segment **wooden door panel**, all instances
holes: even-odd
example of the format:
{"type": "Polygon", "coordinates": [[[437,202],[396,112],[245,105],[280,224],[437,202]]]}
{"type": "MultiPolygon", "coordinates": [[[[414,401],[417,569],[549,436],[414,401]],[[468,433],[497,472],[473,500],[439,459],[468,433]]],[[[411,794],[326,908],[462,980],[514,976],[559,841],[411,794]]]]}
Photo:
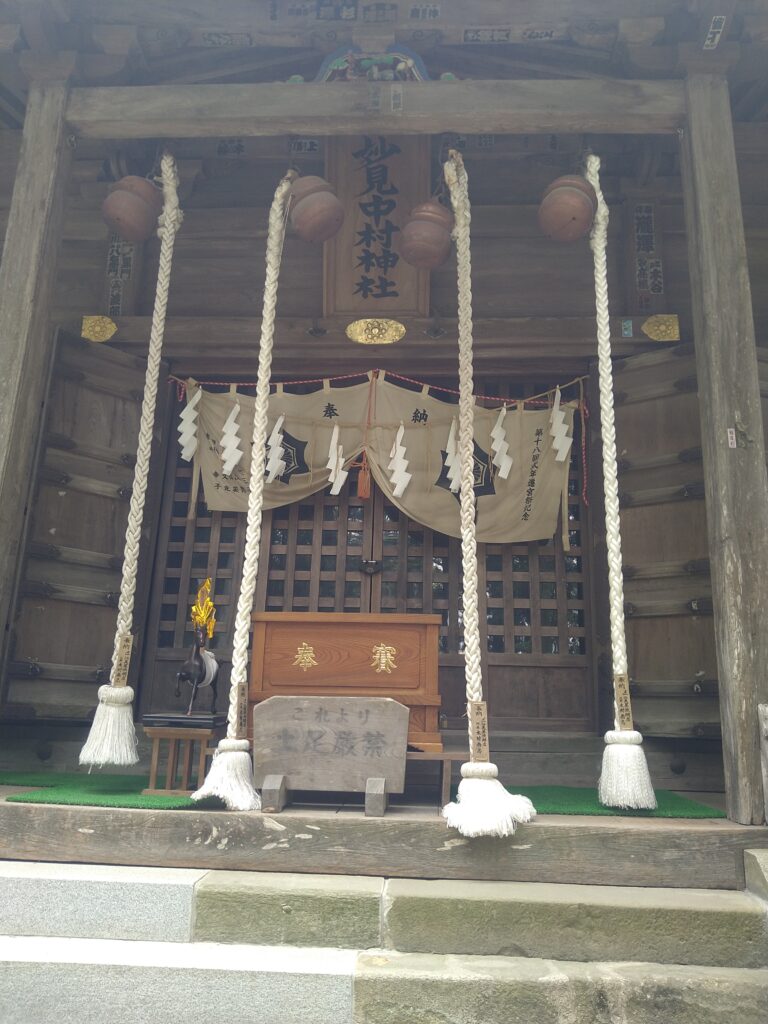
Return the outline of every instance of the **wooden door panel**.
{"type": "Polygon", "coordinates": [[[121,576],[120,569],[121,561],[120,556],[104,556],[105,560],[110,560],[114,557],[114,565],[98,566],[87,558],[101,553],[52,545],[43,546],[33,542],[28,546],[33,549],[28,551],[28,566],[26,579],[76,587],[97,588],[105,594],[111,593],[115,594],[119,591],[121,576]]]}
{"type": "Polygon", "coordinates": [[[68,547],[121,558],[124,540],[128,509],[128,502],[119,497],[110,498],[100,495],[86,495],[82,492],[70,489],[63,483],[58,485],[43,483],[38,490],[31,530],[31,536],[34,541],[68,547]]]}
{"type": "Polygon", "coordinates": [[[694,680],[698,677],[710,679],[717,677],[715,646],[711,616],[688,616],[630,619],[627,624],[627,639],[633,680],[694,680]]]}
{"type": "Polygon", "coordinates": [[[18,655],[34,650],[33,661],[63,664],[105,666],[108,671],[114,642],[115,608],[62,600],[24,598],[16,628],[18,661],[18,655]]]}
{"type": "MultiPolygon", "coordinates": [[[[621,419],[622,437],[618,447],[619,458],[629,460],[655,455],[669,451],[683,451],[700,445],[699,410],[697,393],[678,393],[672,385],[669,393],[660,398],[640,401],[635,398],[631,404],[618,405],[616,409],[617,421],[621,419]]],[[[631,362],[626,359],[625,368],[631,362]]]]}
{"type": "Polygon", "coordinates": [[[131,367],[120,366],[120,375],[111,391],[92,387],[90,378],[76,374],[74,379],[64,378],[59,374],[54,374],[47,430],[64,435],[76,443],[95,444],[119,453],[135,455],[140,409],[140,390],[138,400],[135,393],[117,386],[123,379],[127,388],[131,383],[143,387],[141,377],[130,373],[131,367]],[[129,373],[127,381],[123,376],[127,369],[129,373]]]}
{"type": "Polygon", "coordinates": [[[616,409],[616,435],[620,462],[619,477],[627,645],[634,714],[640,731],[652,737],[712,737],[718,734],[717,675],[708,560],[709,553],[701,460],[699,412],[693,353],[689,346],[679,346],[626,359],[617,364],[616,390],[622,397],[616,409]]]}
{"type": "MultiPolygon", "coordinates": [[[[108,678],[113,645],[125,533],[135,457],[145,365],[142,360],[77,339],[60,336],[51,381],[31,512],[12,625],[12,649],[5,670],[3,715],[20,717],[86,718],[96,705],[98,684],[108,678]]],[[[156,452],[148,492],[134,619],[140,653],[146,607],[149,541],[154,539],[156,482],[161,472],[156,452]]],[[[130,680],[136,685],[139,656],[133,659],[130,680]]],[[[166,406],[167,390],[161,385],[159,408],[166,406]]]]}

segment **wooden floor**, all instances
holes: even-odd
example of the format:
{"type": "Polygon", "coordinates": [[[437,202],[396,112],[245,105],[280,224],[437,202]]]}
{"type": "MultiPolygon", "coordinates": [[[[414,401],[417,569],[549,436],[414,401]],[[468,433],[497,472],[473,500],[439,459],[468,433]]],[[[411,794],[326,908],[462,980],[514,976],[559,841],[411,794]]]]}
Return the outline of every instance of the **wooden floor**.
{"type": "Polygon", "coordinates": [[[0,855],[3,859],[309,873],[336,873],[398,877],[455,878],[737,889],[743,887],[743,850],[768,847],[768,827],[745,827],[720,819],[652,819],[542,815],[535,823],[520,827],[513,838],[468,840],[448,828],[433,807],[392,807],[384,818],[365,818],[359,806],[289,808],[279,815],[217,811],[160,811],[16,804],[0,799],[0,855]]]}

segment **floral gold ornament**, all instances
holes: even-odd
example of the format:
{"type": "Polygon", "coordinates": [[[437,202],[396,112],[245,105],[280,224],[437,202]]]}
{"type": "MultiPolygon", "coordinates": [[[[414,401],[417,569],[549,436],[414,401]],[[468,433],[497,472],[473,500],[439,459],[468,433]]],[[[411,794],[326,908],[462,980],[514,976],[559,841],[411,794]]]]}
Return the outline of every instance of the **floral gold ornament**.
{"type": "Polygon", "coordinates": [[[383,344],[391,344],[399,341],[405,336],[406,328],[402,323],[391,319],[366,318],[352,322],[346,329],[346,334],[349,339],[357,343],[366,345],[383,344]]]}
{"type": "Polygon", "coordinates": [[[315,658],[314,648],[305,642],[302,642],[297,649],[293,665],[300,668],[305,672],[311,667],[316,667],[318,663],[315,658]]]}
{"type": "Polygon", "coordinates": [[[377,674],[384,672],[390,674],[397,666],[394,659],[397,653],[396,648],[382,642],[374,646],[372,650],[372,657],[371,666],[377,674]]]}
{"type": "Polygon", "coordinates": [[[653,341],[666,342],[680,341],[679,319],[677,315],[671,314],[657,314],[649,317],[642,323],[641,328],[642,332],[653,341]]]}
{"type": "Polygon", "coordinates": [[[196,603],[191,608],[191,620],[194,627],[204,631],[209,639],[213,637],[216,622],[215,607],[210,597],[212,586],[212,582],[209,577],[198,590],[196,603]]]}
{"type": "Polygon", "coordinates": [[[102,343],[108,341],[117,333],[118,329],[117,324],[107,316],[83,316],[81,326],[81,337],[91,342],[98,343],[102,343]]]}

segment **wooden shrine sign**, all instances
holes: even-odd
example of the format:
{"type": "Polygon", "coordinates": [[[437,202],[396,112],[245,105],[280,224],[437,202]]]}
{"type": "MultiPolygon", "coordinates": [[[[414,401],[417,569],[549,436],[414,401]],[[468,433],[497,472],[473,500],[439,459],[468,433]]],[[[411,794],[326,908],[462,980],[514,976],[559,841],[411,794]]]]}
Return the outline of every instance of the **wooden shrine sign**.
{"type": "Polygon", "coordinates": [[[429,312],[429,273],[410,266],[400,256],[400,233],[413,208],[430,197],[430,149],[428,136],[352,135],[329,140],[326,163],[326,177],[334,187],[345,209],[344,223],[338,234],[324,246],[324,314],[372,318],[399,316],[427,316],[429,312]]]}

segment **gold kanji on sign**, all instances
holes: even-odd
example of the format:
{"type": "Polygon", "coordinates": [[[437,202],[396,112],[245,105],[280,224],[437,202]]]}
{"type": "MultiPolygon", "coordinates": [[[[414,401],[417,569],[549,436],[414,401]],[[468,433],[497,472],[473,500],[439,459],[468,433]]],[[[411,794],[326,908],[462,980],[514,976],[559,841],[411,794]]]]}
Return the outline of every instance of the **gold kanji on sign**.
{"type": "Polygon", "coordinates": [[[292,665],[300,667],[305,673],[310,667],[314,667],[319,664],[315,659],[315,653],[313,647],[304,642],[297,648],[296,656],[292,665]]]}
{"type": "Polygon", "coordinates": [[[397,653],[396,648],[383,643],[379,643],[372,648],[372,659],[371,666],[375,669],[376,673],[386,672],[391,674],[392,670],[398,668],[394,659],[397,653]]]}

